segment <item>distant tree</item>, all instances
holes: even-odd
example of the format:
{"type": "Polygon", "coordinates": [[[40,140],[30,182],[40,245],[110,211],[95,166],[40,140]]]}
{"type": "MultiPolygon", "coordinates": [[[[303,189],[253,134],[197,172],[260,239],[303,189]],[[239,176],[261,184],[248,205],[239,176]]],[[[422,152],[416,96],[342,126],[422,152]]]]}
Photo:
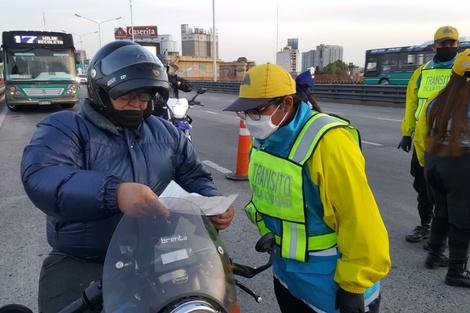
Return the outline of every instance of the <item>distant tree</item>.
{"type": "Polygon", "coordinates": [[[323,68],[323,73],[328,74],[348,74],[349,70],[347,64],[340,60],[338,60],[334,62],[329,64],[323,68]]]}

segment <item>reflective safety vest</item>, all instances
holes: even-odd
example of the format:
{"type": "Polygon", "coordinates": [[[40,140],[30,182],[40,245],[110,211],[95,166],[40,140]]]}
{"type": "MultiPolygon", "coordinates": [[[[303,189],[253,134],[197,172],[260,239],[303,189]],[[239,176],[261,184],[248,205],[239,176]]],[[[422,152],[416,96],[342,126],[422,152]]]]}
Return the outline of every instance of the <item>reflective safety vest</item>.
{"type": "Polygon", "coordinates": [[[265,225],[261,215],[265,215],[280,220],[282,230],[280,236],[276,235],[276,244],[281,247],[281,257],[297,260],[303,262],[307,262],[309,252],[329,249],[337,244],[337,235],[334,231],[309,237],[307,233],[306,206],[303,190],[303,170],[307,161],[313,154],[317,145],[323,136],[328,130],[339,127],[343,127],[351,133],[356,141],[360,146],[360,135],[358,130],[350,126],[348,121],[339,117],[327,115],[322,113],[313,114],[303,127],[286,158],[274,155],[262,149],[252,148],[248,176],[252,193],[252,200],[245,206],[245,211],[251,222],[257,225],[262,235],[270,231],[265,225]]]}
{"type": "Polygon", "coordinates": [[[422,69],[420,85],[418,91],[418,105],[414,115],[416,121],[418,120],[424,105],[430,97],[430,96],[444,88],[448,82],[452,73],[452,68],[433,68],[431,60],[429,62],[424,65],[422,69]]]}

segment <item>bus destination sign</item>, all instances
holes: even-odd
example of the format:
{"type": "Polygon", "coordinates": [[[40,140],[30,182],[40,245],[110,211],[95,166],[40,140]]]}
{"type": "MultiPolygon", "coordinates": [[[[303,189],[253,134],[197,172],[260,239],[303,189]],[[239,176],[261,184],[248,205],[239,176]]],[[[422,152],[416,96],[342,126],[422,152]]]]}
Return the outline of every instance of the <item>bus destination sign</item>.
{"type": "Polygon", "coordinates": [[[61,36],[46,36],[24,35],[15,35],[14,38],[14,42],[17,44],[28,44],[49,45],[62,45],[65,43],[64,42],[61,36]]]}

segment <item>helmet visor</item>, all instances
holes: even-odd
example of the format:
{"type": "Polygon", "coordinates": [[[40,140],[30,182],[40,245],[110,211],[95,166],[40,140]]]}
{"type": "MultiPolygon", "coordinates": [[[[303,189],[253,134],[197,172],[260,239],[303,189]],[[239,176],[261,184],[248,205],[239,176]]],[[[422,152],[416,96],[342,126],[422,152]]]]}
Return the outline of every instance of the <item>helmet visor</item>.
{"type": "Polygon", "coordinates": [[[101,72],[105,75],[109,75],[114,73],[128,66],[137,64],[142,63],[156,63],[163,68],[161,61],[154,55],[152,53],[141,46],[135,45],[128,45],[120,48],[114,51],[104,58],[101,62],[101,72]]]}

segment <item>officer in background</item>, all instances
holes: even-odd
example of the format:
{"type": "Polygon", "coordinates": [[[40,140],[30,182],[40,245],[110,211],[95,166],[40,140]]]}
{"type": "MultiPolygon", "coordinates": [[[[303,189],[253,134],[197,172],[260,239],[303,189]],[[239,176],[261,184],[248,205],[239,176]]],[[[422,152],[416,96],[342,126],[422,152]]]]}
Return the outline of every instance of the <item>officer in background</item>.
{"type": "MultiPolygon", "coordinates": [[[[424,105],[430,96],[445,87],[452,73],[452,69],[459,45],[459,34],[457,29],[451,26],[444,26],[435,31],[433,49],[435,55],[433,59],[416,69],[411,78],[408,84],[406,95],[406,102],[405,115],[402,122],[401,128],[403,136],[398,146],[406,152],[411,151],[412,140],[412,136],[415,130],[416,124],[424,105]]],[[[430,236],[430,228],[432,219],[434,214],[432,202],[428,198],[424,173],[424,168],[420,165],[414,148],[413,148],[410,173],[414,178],[413,186],[418,194],[417,199],[418,203],[417,207],[420,218],[420,224],[413,229],[412,232],[405,237],[406,241],[414,243],[422,241],[430,236]]]]}
{"type": "Polygon", "coordinates": [[[423,166],[426,179],[431,191],[432,199],[435,204],[435,216],[432,223],[428,254],[425,264],[427,268],[432,269],[449,265],[445,280],[446,285],[470,288],[470,273],[467,269],[468,254],[470,239],[470,110],[470,49],[467,49],[456,57],[453,69],[453,73],[448,84],[436,95],[431,97],[424,107],[417,123],[414,144],[418,159],[423,166]],[[449,261],[444,254],[447,244],[448,236],[449,261]]]}

